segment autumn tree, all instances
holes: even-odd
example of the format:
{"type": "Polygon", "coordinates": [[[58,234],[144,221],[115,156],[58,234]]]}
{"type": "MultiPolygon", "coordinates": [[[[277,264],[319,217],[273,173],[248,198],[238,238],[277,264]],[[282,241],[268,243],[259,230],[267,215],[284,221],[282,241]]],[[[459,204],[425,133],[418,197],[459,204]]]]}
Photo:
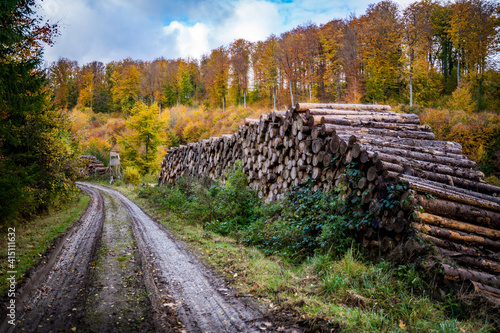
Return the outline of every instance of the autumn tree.
{"type": "Polygon", "coordinates": [[[319,39],[321,47],[321,51],[319,55],[320,62],[318,68],[318,72],[320,87],[320,91],[321,101],[324,102],[327,100],[334,100],[340,103],[343,88],[341,80],[342,77],[345,72],[341,62],[341,46],[343,34],[343,29],[344,23],[340,20],[333,20],[320,27],[319,34],[319,39]]]}
{"type": "Polygon", "coordinates": [[[345,21],[343,25],[340,49],[340,62],[345,76],[346,86],[346,95],[344,98],[345,101],[353,103],[359,103],[363,94],[362,89],[362,79],[363,77],[361,71],[362,65],[361,36],[361,20],[353,15],[351,15],[349,19],[345,21]]]}
{"type": "Polygon", "coordinates": [[[53,103],[58,108],[69,109],[75,106],[78,98],[77,77],[79,70],[78,63],[65,58],[60,58],[59,60],[51,64],[48,71],[50,86],[51,86],[53,103]]]}
{"type": "Polygon", "coordinates": [[[415,91],[417,101],[424,104],[432,100],[436,100],[441,90],[440,76],[435,69],[435,65],[437,58],[436,45],[432,21],[433,13],[437,8],[437,4],[430,0],[424,0],[414,3],[407,7],[403,13],[404,39],[406,50],[407,68],[407,72],[409,80],[410,105],[413,105],[415,91]]]}
{"type": "Polygon", "coordinates": [[[362,42],[363,61],[366,74],[365,80],[366,98],[374,103],[377,101],[386,101],[393,91],[398,89],[400,83],[401,57],[401,46],[402,40],[399,10],[397,4],[390,1],[382,1],[374,5],[370,5],[366,13],[363,17],[362,42]]]}
{"type": "Polygon", "coordinates": [[[134,166],[138,168],[143,175],[159,168],[159,162],[157,156],[157,151],[158,147],[165,139],[163,131],[165,118],[158,115],[158,105],[155,103],[150,106],[138,101],[130,110],[131,116],[124,122],[129,132],[119,140],[122,153],[122,163],[126,166],[134,166]]]}
{"type": "Polygon", "coordinates": [[[258,97],[265,97],[269,96],[270,100],[270,105],[272,105],[276,111],[278,101],[279,77],[280,73],[277,58],[277,49],[278,45],[276,36],[272,35],[264,42],[261,41],[257,42],[252,49],[251,57],[251,61],[253,72],[253,79],[254,83],[253,88],[254,94],[258,97]]]}
{"type": "Polygon", "coordinates": [[[113,70],[110,81],[111,81],[111,93],[112,101],[114,105],[114,109],[124,111],[127,113],[132,107],[141,97],[140,83],[141,75],[136,63],[130,59],[125,59],[116,66],[113,70]]]}
{"type": "Polygon", "coordinates": [[[296,84],[297,80],[298,69],[297,69],[299,62],[299,45],[297,41],[299,37],[294,31],[289,31],[291,32],[286,32],[281,35],[278,41],[277,51],[276,54],[276,58],[279,62],[280,68],[285,74],[287,78],[287,82],[289,90],[290,98],[290,102],[293,106],[295,102],[293,88],[296,84]]]}
{"type": "Polygon", "coordinates": [[[94,74],[90,71],[82,72],[79,82],[80,83],[79,92],[78,103],[86,107],[90,107],[91,111],[93,110],[92,106],[94,98],[95,87],[94,82],[94,74]]]}
{"type": "Polygon", "coordinates": [[[161,103],[169,107],[180,104],[179,98],[179,94],[180,94],[178,85],[179,69],[179,65],[178,61],[169,60],[165,65],[164,69],[162,86],[161,103]]]}
{"type": "Polygon", "coordinates": [[[178,93],[178,99],[177,99],[180,104],[190,104],[190,99],[192,95],[194,90],[193,81],[191,75],[190,68],[189,70],[189,65],[184,62],[179,62],[179,69],[177,77],[178,93]]]}
{"type": "Polygon", "coordinates": [[[158,59],[151,62],[147,61],[141,64],[141,73],[140,88],[142,93],[142,97],[148,101],[149,105],[151,105],[156,102],[160,99],[162,83],[164,79],[164,69],[166,66],[166,61],[163,59],[158,59]]]}
{"type": "MultiPolygon", "coordinates": [[[[477,106],[480,111],[483,107],[482,102],[484,75],[487,68],[487,58],[498,45],[498,35],[497,30],[500,25],[498,14],[498,6],[493,2],[482,0],[457,0],[451,7],[451,23],[450,31],[453,43],[459,54],[459,63],[463,63],[464,70],[469,76],[476,86],[476,92],[477,106]]],[[[461,75],[459,70],[457,76],[461,75]]]]}
{"type": "Polygon", "coordinates": [[[214,106],[220,106],[224,109],[226,105],[226,96],[228,89],[229,59],[227,50],[224,47],[220,47],[211,51],[210,56],[204,56],[202,60],[202,70],[204,83],[207,90],[209,102],[214,106]]]}
{"type": "Polygon", "coordinates": [[[314,24],[310,22],[295,29],[299,36],[298,40],[299,44],[298,48],[300,56],[298,67],[301,74],[301,85],[304,95],[308,95],[307,97],[310,102],[312,101],[313,91],[317,76],[316,71],[317,65],[320,55],[320,47],[319,28],[314,24]]]}
{"type": "Polygon", "coordinates": [[[248,75],[250,63],[251,43],[243,39],[238,39],[232,43],[229,47],[231,74],[231,86],[236,103],[240,103],[241,96],[243,96],[243,104],[246,109],[246,102],[248,86],[248,75]]]}

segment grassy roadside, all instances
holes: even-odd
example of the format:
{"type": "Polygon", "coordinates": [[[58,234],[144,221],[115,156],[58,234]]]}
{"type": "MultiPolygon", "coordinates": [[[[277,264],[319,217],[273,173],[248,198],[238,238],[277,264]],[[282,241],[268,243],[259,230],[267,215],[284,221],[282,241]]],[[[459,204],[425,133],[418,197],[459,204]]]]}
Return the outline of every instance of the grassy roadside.
{"type": "MultiPolygon", "coordinates": [[[[88,195],[80,193],[75,195],[73,200],[68,202],[66,207],[57,211],[51,211],[46,215],[35,219],[27,223],[15,226],[15,236],[16,254],[17,262],[15,263],[16,281],[21,282],[26,272],[40,262],[44,253],[56,237],[64,233],[85,210],[88,204],[90,199],[88,195]]],[[[6,281],[8,271],[13,269],[8,268],[7,253],[7,238],[2,236],[1,243],[1,248],[5,249],[0,256],[0,281],[6,281]]],[[[4,295],[8,288],[7,282],[0,284],[0,295],[4,295]]]]}
{"type": "Polygon", "coordinates": [[[342,257],[333,257],[329,254],[315,255],[299,264],[292,263],[280,256],[266,256],[262,250],[252,246],[244,246],[234,238],[222,236],[204,228],[202,223],[184,217],[153,204],[148,200],[138,196],[138,191],[130,186],[115,186],[173,232],[177,237],[186,242],[195,253],[202,257],[243,293],[252,295],[262,303],[267,305],[270,311],[277,317],[290,318],[311,328],[311,332],[323,331],[370,332],[491,332],[496,329],[482,315],[472,316],[461,308],[456,298],[452,295],[443,302],[437,302],[428,295],[432,292],[412,266],[394,266],[384,261],[377,264],[364,260],[353,245],[342,257]]]}

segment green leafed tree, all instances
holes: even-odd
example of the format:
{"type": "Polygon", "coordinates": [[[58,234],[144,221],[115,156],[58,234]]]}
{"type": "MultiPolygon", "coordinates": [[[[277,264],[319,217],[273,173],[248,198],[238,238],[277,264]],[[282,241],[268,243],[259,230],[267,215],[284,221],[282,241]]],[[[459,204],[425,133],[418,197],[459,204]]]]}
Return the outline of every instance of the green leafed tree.
{"type": "Polygon", "coordinates": [[[369,6],[366,14],[362,18],[364,23],[362,36],[363,40],[363,60],[366,72],[365,86],[366,92],[366,101],[371,101],[374,103],[387,100],[393,92],[397,91],[400,78],[402,33],[399,11],[397,4],[390,1],[383,1],[369,6]]]}
{"type": "Polygon", "coordinates": [[[78,63],[64,58],[62,58],[57,61],[52,63],[49,69],[49,78],[53,94],[53,102],[56,107],[63,109],[70,109],[76,105],[78,97],[77,80],[77,75],[79,70],[78,63]]]}
{"type": "Polygon", "coordinates": [[[45,23],[34,14],[35,1],[27,0],[4,0],[0,6],[0,20],[2,26],[0,33],[0,226],[16,217],[28,218],[30,215],[44,210],[59,199],[65,200],[70,192],[73,184],[74,170],[70,161],[74,159],[75,142],[67,130],[67,123],[64,113],[50,110],[47,82],[44,72],[40,67],[42,51],[41,41],[50,42],[56,30],[54,26],[45,23]]]}
{"type": "Polygon", "coordinates": [[[111,75],[111,96],[115,109],[127,113],[132,107],[141,97],[140,83],[141,81],[141,74],[135,63],[130,59],[125,59],[114,69],[111,75]]]}
{"type": "Polygon", "coordinates": [[[142,174],[146,174],[159,168],[160,162],[157,154],[159,145],[165,141],[165,136],[163,131],[165,127],[163,120],[158,116],[158,105],[155,103],[149,106],[141,102],[137,102],[130,111],[131,115],[125,123],[129,132],[118,141],[122,151],[122,163],[126,166],[132,166],[138,168],[142,174]]]}

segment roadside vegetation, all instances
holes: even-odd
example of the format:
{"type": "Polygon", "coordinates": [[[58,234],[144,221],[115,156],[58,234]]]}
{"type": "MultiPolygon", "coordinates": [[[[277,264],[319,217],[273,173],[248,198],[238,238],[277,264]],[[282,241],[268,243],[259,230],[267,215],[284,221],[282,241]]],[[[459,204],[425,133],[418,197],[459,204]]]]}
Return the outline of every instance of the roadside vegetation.
{"type": "Polygon", "coordinates": [[[175,185],[158,187],[144,186],[140,187],[122,186],[117,187],[138,202],[151,214],[218,270],[242,292],[241,296],[254,297],[266,305],[278,320],[291,320],[317,331],[343,330],[347,332],[406,331],[459,332],[491,332],[495,330],[495,319],[491,317],[473,300],[465,300],[462,294],[444,293],[433,284],[432,275],[416,263],[401,265],[381,259],[375,262],[368,259],[353,237],[355,227],[363,222],[364,216],[353,211],[341,190],[333,193],[314,192],[311,186],[296,188],[283,201],[272,204],[263,204],[248,186],[243,172],[238,167],[226,176],[226,180],[213,183],[208,180],[185,177],[175,185]]]}
{"type": "MultiPolygon", "coordinates": [[[[16,256],[15,269],[7,269],[7,251],[3,251],[1,255],[0,272],[0,279],[6,282],[7,275],[7,271],[16,271],[16,282],[21,283],[29,269],[36,266],[44,258],[44,254],[51,246],[56,238],[63,234],[67,229],[73,225],[84,212],[91,198],[84,193],[74,195],[65,205],[50,209],[44,215],[27,222],[17,225],[10,226],[15,228],[15,236],[16,256]]],[[[0,285],[0,295],[5,295],[8,288],[7,282],[0,285]]],[[[7,238],[2,236],[1,245],[3,249],[7,249],[7,238]]]]}

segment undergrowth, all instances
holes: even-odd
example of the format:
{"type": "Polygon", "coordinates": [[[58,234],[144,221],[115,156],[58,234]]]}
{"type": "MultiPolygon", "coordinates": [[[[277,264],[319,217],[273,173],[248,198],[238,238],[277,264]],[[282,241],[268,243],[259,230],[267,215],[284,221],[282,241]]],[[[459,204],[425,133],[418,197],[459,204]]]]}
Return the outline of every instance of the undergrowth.
{"type": "MultiPolygon", "coordinates": [[[[0,256],[1,262],[0,266],[1,270],[0,279],[6,281],[8,271],[15,271],[16,278],[16,282],[21,282],[29,269],[35,266],[42,260],[44,252],[48,249],[55,237],[64,233],[78,218],[84,211],[90,200],[88,195],[82,193],[73,196],[70,200],[66,201],[65,206],[51,210],[45,215],[18,225],[12,225],[15,229],[15,235],[16,261],[13,269],[7,267],[7,250],[0,256]]],[[[4,295],[8,287],[7,283],[0,284],[0,295],[4,295]]],[[[7,238],[3,236],[1,240],[3,249],[7,249],[7,238]]]]}
{"type": "MultiPolygon", "coordinates": [[[[226,175],[224,182],[185,176],[174,185],[140,188],[136,198],[154,215],[220,270],[228,280],[232,280],[242,291],[254,294],[275,313],[290,313],[299,321],[306,322],[317,331],[327,331],[341,327],[344,331],[369,332],[392,331],[469,332],[489,332],[495,329],[489,318],[478,309],[465,309],[456,296],[451,294],[435,298],[435,291],[415,264],[400,265],[383,260],[377,263],[365,259],[353,237],[352,231],[359,225],[371,222],[371,212],[361,214],[352,198],[341,188],[333,192],[314,191],[312,182],[293,189],[284,200],[269,204],[261,202],[254,191],[249,188],[240,166],[226,175]]],[[[383,205],[390,207],[394,203],[389,193],[383,205]]],[[[390,191],[397,192],[405,189],[393,187],[390,191]]]]}

